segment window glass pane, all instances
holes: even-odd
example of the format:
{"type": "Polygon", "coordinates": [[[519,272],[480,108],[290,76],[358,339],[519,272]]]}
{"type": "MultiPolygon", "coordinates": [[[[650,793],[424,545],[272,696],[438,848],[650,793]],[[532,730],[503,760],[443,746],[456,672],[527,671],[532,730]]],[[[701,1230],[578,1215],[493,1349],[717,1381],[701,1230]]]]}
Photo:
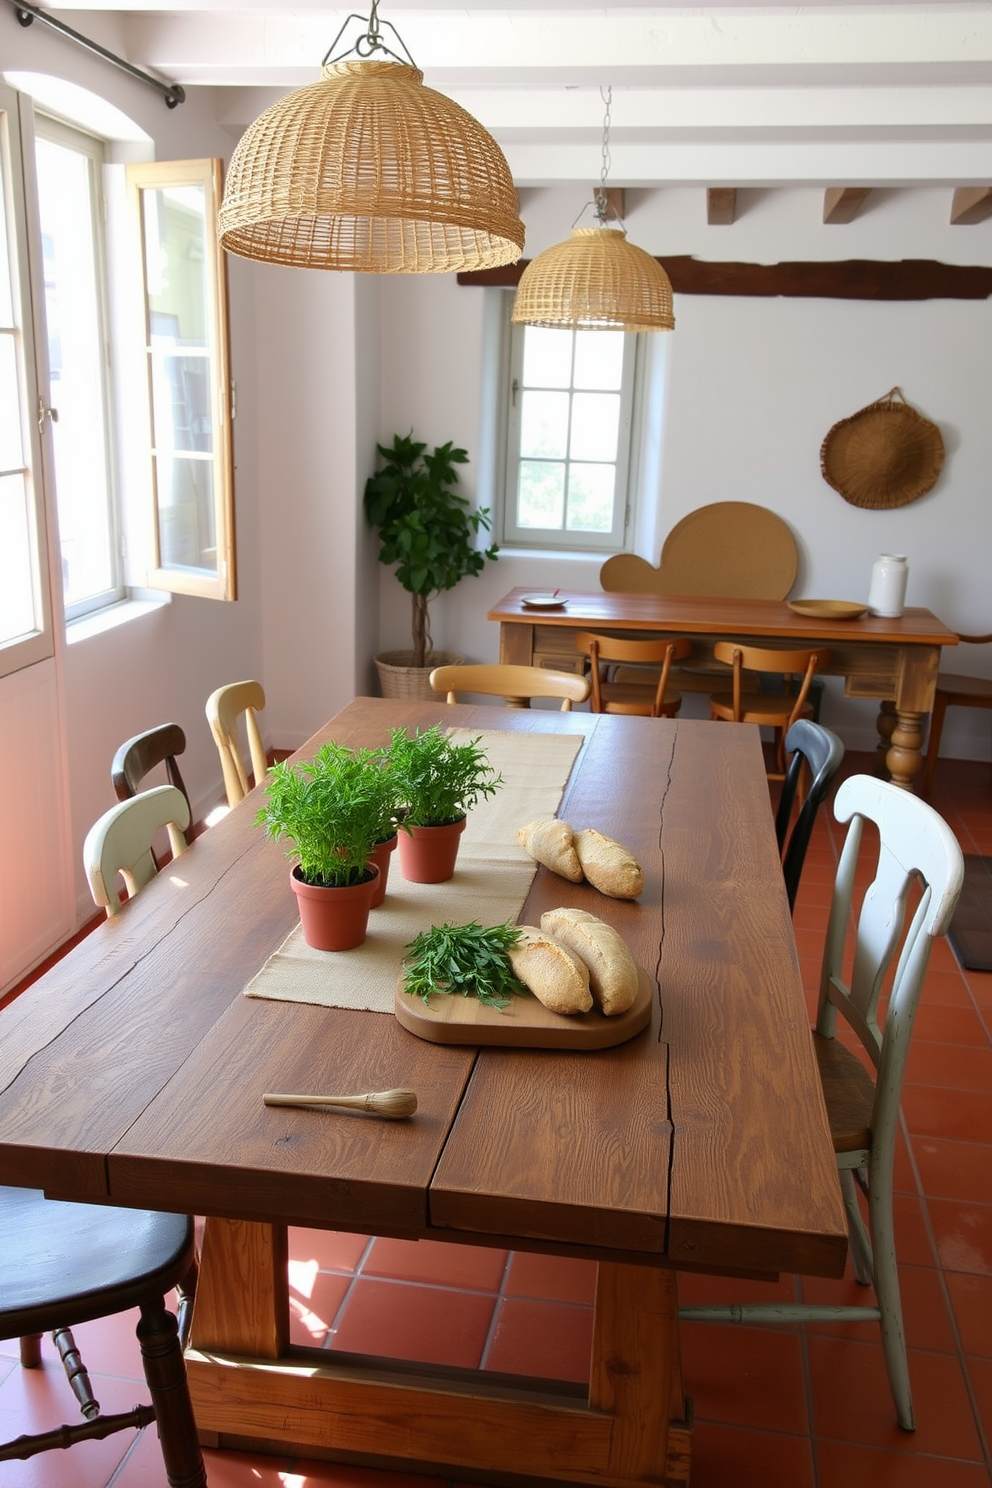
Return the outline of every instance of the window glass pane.
{"type": "Polygon", "coordinates": [[[89,155],[60,142],[42,138],[36,141],[38,192],[44,263],[44,284],[52,402],[59,415],[52,428],[65,604],[70,607],[114,589],[115,573],[104,371],[105,365],[99,277],[95,248],[92,165],[89,155]]]}
{"type": "Polygon", "coordinates": [[[209,571],[216,571],[217,561],[212,463],[207,460],[185,458],[164,453],[155,460],[160,554],[162,565],[209,571]]]}
{"type": "Polygon", "coordinates": [[[615,467],[611,464],[570,464],[569,469],[567,530],[572,531],[609,532],[612,526],[615,483],[615,467]]]}
{"type": "Polygon", "coordinates": [[[30,519],[24,476],[17,474],[0,477],[0,644],[36,630],[35,598],[33,581],[35,566],[32,550],[30,519]]]}
{"type": "Polygon", "coordinates": [[[575,393],[573,397],[572,424],[569,454],[572,459],[614,461],[616,457],[620,410],[620,394],[575,393]]]}
{"type": "Polygon", "coordinates": [[[569,393],[527,392],[522,393],[520,451],[522,457],[564,458],[568,448],[569,393]]]}
{"type": "Polygon", "coordinates": [[[620,390],[622,380],[624,353],[624,333],[620,331],[578,331],[576,335],[574,382],[576,388],[589,389],[620,390]]]}
{"type": "Polygon", "coordinates": [[[526,387],[566,388],[571,384],[572,332],[567,330],[555,330],[537,327],[528,327],[524,342],[523,381],[526,387]]]}
{"type": "Polygon", "coordinates": [[[15,344],[13,334],[0,334],[0,470],[21,470],[24,465],[20,404],[15,344]]]}
{"type": "Polygon", "coordinates": [[[5,223],[5,215],[4,204],[6,200],[6,190],[3,153],[0,148],[0,325],[13,325],[13,313],[11,268],[5,223]]]}
{"type": "Polygon", "coordinates": [[[561,529],[563,520],[564,505],[565,466],[561,464],[521,460],[519,468],[518,501],[518,525],[524,528],[548,528],[561,529]]]}

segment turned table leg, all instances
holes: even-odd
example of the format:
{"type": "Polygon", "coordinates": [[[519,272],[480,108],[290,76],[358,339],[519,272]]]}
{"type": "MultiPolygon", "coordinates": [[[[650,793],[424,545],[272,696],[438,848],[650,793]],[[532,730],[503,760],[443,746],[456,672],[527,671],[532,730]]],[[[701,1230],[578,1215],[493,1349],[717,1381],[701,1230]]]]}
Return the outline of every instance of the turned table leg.
{"type": "Polygon", "coordinates": [[[924,713],[899,710],[896,715],[896,721],[891,738],[891,745],[886,756],[886,763],[893,783],[907,790],[914,790],[914,779],[921,769],[923,761],[922,749],[924,713]]]}

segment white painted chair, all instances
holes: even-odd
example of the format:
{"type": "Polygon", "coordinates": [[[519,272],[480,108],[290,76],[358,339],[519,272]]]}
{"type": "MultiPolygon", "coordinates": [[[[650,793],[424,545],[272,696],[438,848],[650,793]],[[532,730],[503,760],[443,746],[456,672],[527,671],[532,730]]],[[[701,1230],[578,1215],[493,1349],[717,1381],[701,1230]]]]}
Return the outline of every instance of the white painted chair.
{"type": "Polygon", "coordinates": [[[152,850],[152,840],[159,829],[166,828],[174,858],[184,852],[187,844],[183,834],[190,823],[190,811],[183,793],[171,785],[162,785],[139,794],[107,811],[88,832],[83,847],[84,865],[92,897],[97,906],[105,908],[109,918],[121,908],[119,878],[123,878],[128,898],[132,897],[154,877],[158,870],[152,850]]]}
{"type": "Polygon", "coordinates": [[[228,803],[232,808],[242,800],[250,788],[237,737],[238,719],[244,714],[254,785],[264,781],[268,764],[257,720],[257,712],[265,708],[265,694],[260,684],[252,679],[224,686],[214,691],[207,700],[205,711],[220,757],[228,803]]]}
{"type": "Polygon", "coordinates": [[[888,1376],[900,1425],[907,1431],[915,1430],[893,1231],[892,1177],[900,1095],[915,1014],[934,938],[947,932],[963,881],[963,853],[948,825],[925,802],[891,784],[860,774],[842,783],[833,806],[838,821],[851,822],[838,867],[825,945],[814,1042],[847,1211],[852,1262],[858,1282],[874,1285],[876,1306],[820,1306],[801,1304],[754,1304],[680,1308],[681,1319],[718,1322],[879,1321],[888,1376]],[[841,977],[845,945],[849,933],[856,871],[865,820],[877,825],[880,842],[875,878],[864,896],[854,929],[854,953],[850,986],[841,977]],[[876,1070],[874,1080],[859,1059],[834,1036],[839,1013],[856,1033],[876,1070]],[[878,1021],[879,993],[893,960],[897,964],[882,1028],[878,1021]],[[862,1222],[855,1179],[868,1198],[868,1228],[862,1222]]]}

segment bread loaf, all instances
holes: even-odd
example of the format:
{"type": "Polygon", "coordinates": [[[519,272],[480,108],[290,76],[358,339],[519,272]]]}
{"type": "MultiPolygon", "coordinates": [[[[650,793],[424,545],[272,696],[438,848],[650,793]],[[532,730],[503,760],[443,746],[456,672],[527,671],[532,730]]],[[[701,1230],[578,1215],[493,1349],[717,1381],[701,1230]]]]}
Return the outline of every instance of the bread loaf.
{"type": "Polygon", "coordinates": [[[537,861],[571,882],[582,882],[583,871],[575,850],[573,832],[569,824],[556,818],[540,818],[517,830],[517,837],[520,844],[537,861]]]}
{"type": "Polygon", "coordinates": [[[520,939],[507,951],[514,973],[547,1008],[555,1013],[568,1014],[587,1012],[593,1005],[588,969],[584,962],[564,945],[558,943],[536,926],[519,926],[520,939]]]}
{"type": "Polygon", "coordinates": [[[587,879],[601,892],[611,897],[633,899],[638,897],[644,886],[643,870],[635,857],[623,846],[590,827],[574,834],[574,846],[582,869],[587,879]]]}
{"type": "Polygon", "coordinates": [[[541,930],[576,954],[588,966],[592,993],[596,1003],[605,1016],[610,1017],[627,1011],[635,1000],[639,985],[638,969],[622,937],[612,926],[581,909],[564,907],[545,912],[541,918],[541,930]]]}

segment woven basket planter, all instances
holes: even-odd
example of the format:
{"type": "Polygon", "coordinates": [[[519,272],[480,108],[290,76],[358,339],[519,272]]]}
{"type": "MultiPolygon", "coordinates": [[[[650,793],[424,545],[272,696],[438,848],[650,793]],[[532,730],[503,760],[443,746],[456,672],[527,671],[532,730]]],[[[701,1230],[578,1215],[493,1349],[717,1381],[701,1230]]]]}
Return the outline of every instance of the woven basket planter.
{"type": "Polygon", "coordinates": [[[430,686],[430,674],[437,667],[445,665],[461,665],[465,659],[460,655],[441,651],[430,652],[427,665],[414,668],[412,649],[381,653],[375,657],[382,696],[386,698],[427,701],[438,701],[438,696],[430,686]]]}
{"type": "Polygon", "coordinates": [[[863,508],[884,509],[905,506],[928,492],[936,483],[944,461],[944,444],[939,428],[906,403],[899,388],[893,388],[886,396],[833,426],[824,440],[819,454],[823,478],[850,503],[863,508]]]}

